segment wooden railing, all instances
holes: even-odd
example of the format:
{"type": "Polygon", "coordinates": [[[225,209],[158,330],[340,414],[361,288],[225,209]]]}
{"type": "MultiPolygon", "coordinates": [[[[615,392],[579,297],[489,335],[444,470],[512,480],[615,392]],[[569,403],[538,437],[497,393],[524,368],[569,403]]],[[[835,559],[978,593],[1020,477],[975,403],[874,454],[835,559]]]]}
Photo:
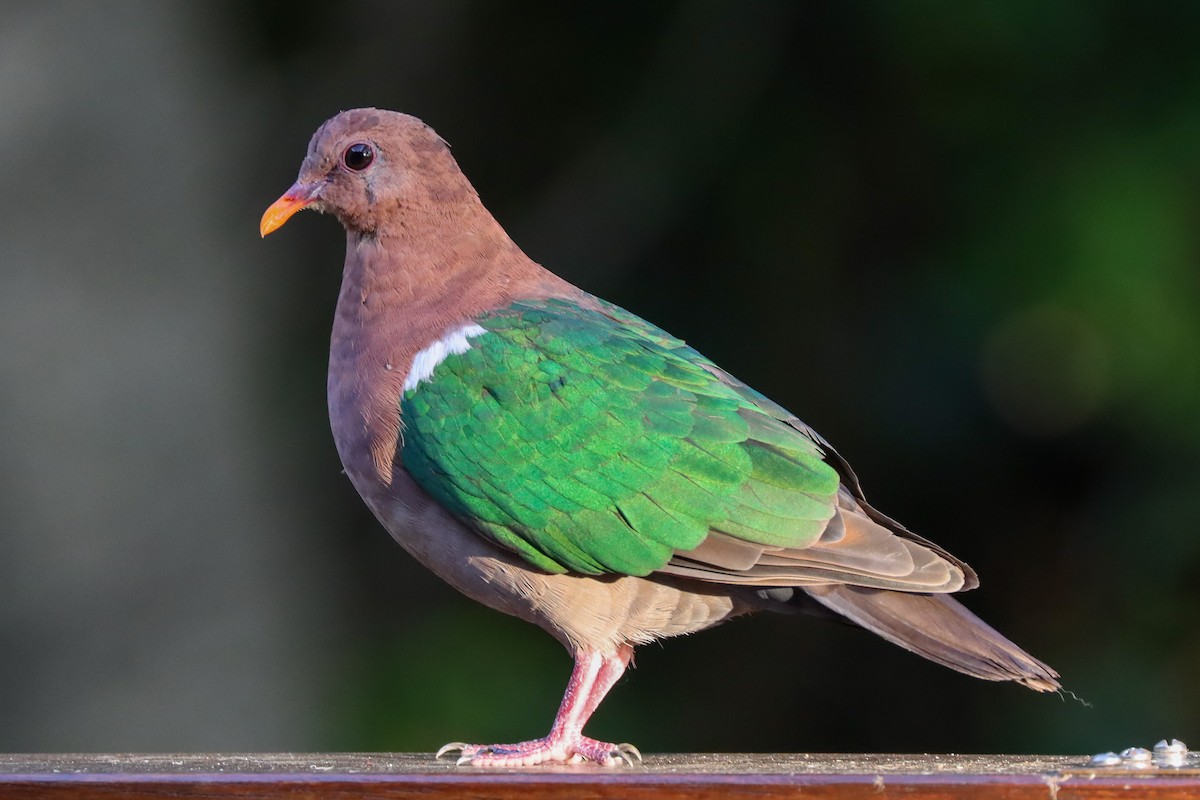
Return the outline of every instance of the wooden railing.
{"type": "Polygon", "coordinates": [[[435,761],[429,754],[286,754],[92,755],[60,754],[52,755],[0,755],[0,798],[7,800],[70,798],[81,800],[124,798],[338,798],[503,798],[508,800],[617,798],[667,800],[682,798],[849,798],[976,799],[1149,797],[1154,798],[1200,798],[1200,768],[1191,763],[1173,767],[1089,766],[1089,758],[1068,756],[723,754],[651,755],[641,766],[606,769],[591,767],[545,767],[522,770],[484,770],[435,761]]]}

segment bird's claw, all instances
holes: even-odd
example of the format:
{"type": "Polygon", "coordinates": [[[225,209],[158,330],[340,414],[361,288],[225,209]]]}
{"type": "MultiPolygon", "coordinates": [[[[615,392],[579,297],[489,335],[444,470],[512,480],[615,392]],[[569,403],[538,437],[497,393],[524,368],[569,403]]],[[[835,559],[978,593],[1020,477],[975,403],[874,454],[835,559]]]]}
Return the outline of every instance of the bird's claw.
{"type": "Polygon", "coordinates": [[[640,765],[643,761],[642,755],[637,747],[629,743],[619,743],[611,753],[612,757],[620,759],[630,766],[640,765]]]}
{"type": "Polygon", "coordinates": [[[493,753],[493,747],[482,747],[461,742],[451,742],[442,746],[435,754],[435,760],[440,760],[443,756],[457,752],[458,756],[455,760],[455,766],[460,767],[470,765],[475,757],[481,753],[493,753]]]}
{"type": "MultiPolygon", "coordinates": [[[[443,756],[456,751],[464,754],[471,746],[462,742],[451,742],[442,746],[435,754],[435,760],[440,760],[443,756]]],[[[458,758],[459,765],[462,765],[462,758],[458,758]]],[[[464,755],[463,758],[469,758],[469,756],[464,755]]]]}

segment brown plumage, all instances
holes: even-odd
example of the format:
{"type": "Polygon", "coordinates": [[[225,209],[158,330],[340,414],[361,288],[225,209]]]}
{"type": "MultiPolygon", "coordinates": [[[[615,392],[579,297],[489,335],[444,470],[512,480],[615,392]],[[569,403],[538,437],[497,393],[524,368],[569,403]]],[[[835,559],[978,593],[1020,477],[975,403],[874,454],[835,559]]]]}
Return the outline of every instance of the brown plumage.
{"type": "MultiPolygon", "coordinates": [[[[611,765],[634,758],[637,750],[584,738],[581,727],[628,664],[633,646],[710,627],[734,616],[764,609],[802,609],[837,615],[938,663],[987,680],[1012,680],[1037,690],[1057,689],[1056,672],[1018,648],[946,595],[978,585],[969,566],[870,507],[846,461],[804,423],[764,398],[754,400],[772,430],[808,438],[841,478],[819,535],[805,546],[766,546],[713,529],[696,547],[677,549],[649,574],[581,574],[543,570],[494,539],[471,516],[445,508],[405,467],[402,401],[406,386],[420,385],[423,368],[470,347],[463,326],[519,302],[559,300],[606,315],[608,306],[535,264],[516,246],[482,204],[440,137],[416,118],[388,111],[360,108],[334,116],[315,133],[295,184],[263,215],[264,236],[305,206],[335,215],[347,230],[346,260],[332,335],[328,390],[332,429],[347,475],[384,527],[420,562],[472,599],[541,626],[569,649],[577,664],[551,733],[543,739],[509,745],[448,745],[472,765],[516,765],[585,760],[611,765]]],[[[718,368],[706,366],[721,386],[745,396],[745,387],[718,368]]]]}

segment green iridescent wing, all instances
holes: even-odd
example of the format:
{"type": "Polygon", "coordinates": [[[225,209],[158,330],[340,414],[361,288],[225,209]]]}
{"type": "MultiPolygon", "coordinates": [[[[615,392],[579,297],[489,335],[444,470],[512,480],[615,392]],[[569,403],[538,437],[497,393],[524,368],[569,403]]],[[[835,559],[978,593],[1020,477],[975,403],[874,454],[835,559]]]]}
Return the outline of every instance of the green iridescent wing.
{"type": "Polygon", "coordinates": [[[832,514],[840,480],[815,441],[787,423],[787,412],[723,373],[695,350],[637,317],[607,303],[589,309],[563,300],[520,303],[475,321],[487,332],[471,338],[469,350],[449,356],[402,398],[403,439],[401,457],[406,468],[427,492],[475,529],[548,572],[645,575],[662,568],[674,554],[698,547],[711,532],[767,546],[803,548],[818,540],[832,514]]]}

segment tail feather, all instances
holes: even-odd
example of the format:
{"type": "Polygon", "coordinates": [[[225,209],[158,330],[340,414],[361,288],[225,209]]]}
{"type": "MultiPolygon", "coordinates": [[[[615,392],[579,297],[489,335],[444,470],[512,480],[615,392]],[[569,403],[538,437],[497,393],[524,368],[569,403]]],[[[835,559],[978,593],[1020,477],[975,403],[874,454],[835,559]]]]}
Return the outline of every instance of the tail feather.
{"type": "Polygon", "coordinates": [[[987,680],[999,681],[1012,680],[1037,691],[1052,691],[1060,689],[1057,672],[1024,651],[948,595],[898,592],[843,585],[806,586],[802,590],[823,606],[893,643],[935,662],[972,676],[987,680]]]}

